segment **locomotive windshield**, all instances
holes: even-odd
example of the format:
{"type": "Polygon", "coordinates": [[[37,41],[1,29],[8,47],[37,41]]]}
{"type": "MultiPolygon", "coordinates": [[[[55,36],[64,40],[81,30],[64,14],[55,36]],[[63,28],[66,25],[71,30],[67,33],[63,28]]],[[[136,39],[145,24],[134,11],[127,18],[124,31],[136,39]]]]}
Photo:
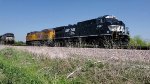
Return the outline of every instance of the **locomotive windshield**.
{"type": "Polygon", "coordinates": [[[105,22],[107,22],[111,24],[118,22],[117,18],[114,16],[106,16],[105,18],[105,22]]]}
{"type": "Polygon", "coordinates": [[[6,33],[5,36],[8,37],[14,37],[14,34],[10,33],[6,33]]]}
{"type": "Polygon", "coordinates": [[[112,25],[120,25],[125,26],[125,24],[121,21],[116,21],[115,23],[114,21],[112,25]]]}
{"type": "Polygon", "coordinates": [[[105,21],[108,22],[112,24],[118,21],[117,19],[111,18],[106,18],[105,21]]]}

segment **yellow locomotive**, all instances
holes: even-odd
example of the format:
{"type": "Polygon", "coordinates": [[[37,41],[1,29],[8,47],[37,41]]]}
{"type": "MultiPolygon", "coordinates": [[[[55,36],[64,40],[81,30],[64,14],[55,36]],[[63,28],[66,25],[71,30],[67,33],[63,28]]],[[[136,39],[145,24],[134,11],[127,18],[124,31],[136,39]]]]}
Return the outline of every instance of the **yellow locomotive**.
{"type": "Polygon", "coordinates": [[[27,32],[26,40],[26,44],[29,45],[46,45],[53,46],[54,45],[53,42],[55,35],[55,31],[52,29],[46,29],[41,31],[36,31],[28,33],[27,32]]]}

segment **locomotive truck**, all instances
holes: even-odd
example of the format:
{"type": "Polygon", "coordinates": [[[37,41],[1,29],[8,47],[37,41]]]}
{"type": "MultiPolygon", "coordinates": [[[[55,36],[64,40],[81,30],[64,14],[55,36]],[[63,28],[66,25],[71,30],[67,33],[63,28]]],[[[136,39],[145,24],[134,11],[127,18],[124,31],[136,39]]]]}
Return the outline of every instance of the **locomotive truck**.
{"type": "Polygon", "coordinates": [[[57,46],[89,46],[102,47],[109,48],[121,46],[127,46],[130,40],[128,28],[126,28],[125,23],[124,25],[123,21],[119,20],[114,16],[110,15],[105,15],[94,19],[83,21],[76,24],[66,26],[62,26],[49,29],[44,29],[46,30],[32,32],[28,33],[26,37],[26,41],[27,45],[40,45],[57,46]]]}

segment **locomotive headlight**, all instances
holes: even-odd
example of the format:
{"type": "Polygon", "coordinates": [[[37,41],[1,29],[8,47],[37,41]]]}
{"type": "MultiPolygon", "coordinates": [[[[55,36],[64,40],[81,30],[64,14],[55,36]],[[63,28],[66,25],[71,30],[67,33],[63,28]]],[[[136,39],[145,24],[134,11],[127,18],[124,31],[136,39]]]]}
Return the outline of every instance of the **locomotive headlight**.
{"type": "Polygon", "coordinates": [[[109,25],[108,27],[110,31],[114,31],[121,32],[119,31],[125,32],[124,27],[125,26],[115,25],[109,25]]]}

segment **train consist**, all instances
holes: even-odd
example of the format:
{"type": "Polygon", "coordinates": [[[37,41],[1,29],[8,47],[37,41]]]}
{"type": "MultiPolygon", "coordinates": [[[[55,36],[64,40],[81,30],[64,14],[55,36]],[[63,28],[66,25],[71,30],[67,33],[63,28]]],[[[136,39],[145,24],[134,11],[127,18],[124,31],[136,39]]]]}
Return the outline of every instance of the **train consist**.
{"type": "Polygon", "coordinates": [[[26,44],[29,45],[40,45],[57,46],[88,46],[107,47],[122,46],[127,46],[129,42],[129,32],[124,23],[116,18],[115,16],[109,15],[105,15],[94,19],[83,21],[73,25],[64,26],[48,29],[47,29],[40,31],[36,31],[28,33],[26,37],[26,44]]]}
{"type": "Polygon", "coordinates": [[[10,45],[14,44],[15,40],[14,34],[12,33],[7,33],[3,35],[0,35],[0,44],[7,45],[7,44],[10,45]]]}

